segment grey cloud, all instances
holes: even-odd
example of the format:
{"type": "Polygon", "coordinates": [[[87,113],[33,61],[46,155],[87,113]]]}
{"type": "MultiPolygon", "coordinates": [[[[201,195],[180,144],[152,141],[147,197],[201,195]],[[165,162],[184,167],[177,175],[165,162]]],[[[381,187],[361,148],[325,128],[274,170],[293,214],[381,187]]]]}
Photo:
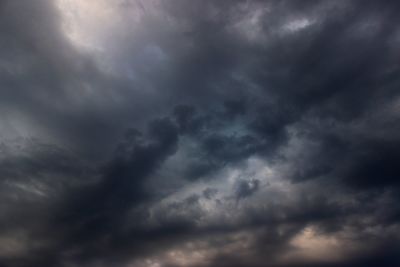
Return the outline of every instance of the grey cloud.
{"type": "Polygon", "coordinates": [[[237,199],[246,198],[250,196],[259,190],[260,182],[259,180],[255,179],[252,179],[248,180],[243,180],[239,181],[236,187],[237,187],[235,191],[235,195],[237,199]]]}
{"type": "Polygon", "coordinates": [[[95,45],[80,45],[68,36],[64,10],[54,1],[35,0],[27,2],[4,1],[0,3],[0,188],[0,266],[207,266],[264,266],[279,267],[312,266],[398,266],[399,188],[399,103],[398,84],[399,4],[395,1],[376,2],[352,1],[227,1],[99,1],[91,2],[71,1],[72,17],[86,9],[84,19],[79,21],[78,35],[93,41],[95,45]]]}

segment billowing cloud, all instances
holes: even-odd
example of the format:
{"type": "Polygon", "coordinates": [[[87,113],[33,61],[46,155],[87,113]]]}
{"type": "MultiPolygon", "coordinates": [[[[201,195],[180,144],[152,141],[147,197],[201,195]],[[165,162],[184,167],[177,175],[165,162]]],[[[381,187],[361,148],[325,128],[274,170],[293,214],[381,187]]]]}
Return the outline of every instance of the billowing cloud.
{"type": "Polygon", "coordinates": [[[298,1],[132,0],[110,1],[45,0],[13,1],[0,2],[0,266],[19,267],[44,266],[209,267],[271,267],[398,266],[400,262],[400,198],[400,133],[399,56],[400,32],[398,15],[400,7],[395,1],[298,1]]]}

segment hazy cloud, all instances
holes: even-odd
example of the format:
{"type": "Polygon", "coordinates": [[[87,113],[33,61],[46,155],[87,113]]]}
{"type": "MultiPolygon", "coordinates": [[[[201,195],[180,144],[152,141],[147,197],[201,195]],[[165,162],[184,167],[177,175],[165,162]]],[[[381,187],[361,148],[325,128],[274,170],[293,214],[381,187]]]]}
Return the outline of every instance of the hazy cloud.
{"type": "Polygon", "coordinates": [[[119,1],[33,0],[31,1],[0,1],[0,266],[20,267],[41,266],[116,266],[145,267],[268,266],[272,267],[397,266],[400,262],[400,234],[399,182],[400,134],[399,55],[400,33],[398,16],[400,5],[393,1],[378,2],[352,1],[241,1],[123,0],[119,1]]]}

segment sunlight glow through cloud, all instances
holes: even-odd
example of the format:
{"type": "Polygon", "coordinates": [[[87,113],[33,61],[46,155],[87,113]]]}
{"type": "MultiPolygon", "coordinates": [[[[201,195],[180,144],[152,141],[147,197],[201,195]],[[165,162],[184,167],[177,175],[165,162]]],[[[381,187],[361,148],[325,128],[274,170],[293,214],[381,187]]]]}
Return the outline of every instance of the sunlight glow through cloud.
{"type": "Polygon", "coordinates": [[[130,0],[0,0],[0,267],[296,267],[389,267],[400,266],[400,126],[399,61],[400,3],[395,1],[336,0],[332,1],[130,0]]]}

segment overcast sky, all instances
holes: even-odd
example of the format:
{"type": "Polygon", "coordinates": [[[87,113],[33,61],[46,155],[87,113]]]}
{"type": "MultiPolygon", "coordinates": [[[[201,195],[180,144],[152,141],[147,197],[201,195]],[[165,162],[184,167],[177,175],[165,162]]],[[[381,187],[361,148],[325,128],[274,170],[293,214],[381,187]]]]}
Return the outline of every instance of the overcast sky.
{"type": "Polygon", "coordinates": [[[333,1],[181,0],[0,0],[0,267],[369,267],[400,267],[400,3],[396,1],[337,0],[333,1]]]}

